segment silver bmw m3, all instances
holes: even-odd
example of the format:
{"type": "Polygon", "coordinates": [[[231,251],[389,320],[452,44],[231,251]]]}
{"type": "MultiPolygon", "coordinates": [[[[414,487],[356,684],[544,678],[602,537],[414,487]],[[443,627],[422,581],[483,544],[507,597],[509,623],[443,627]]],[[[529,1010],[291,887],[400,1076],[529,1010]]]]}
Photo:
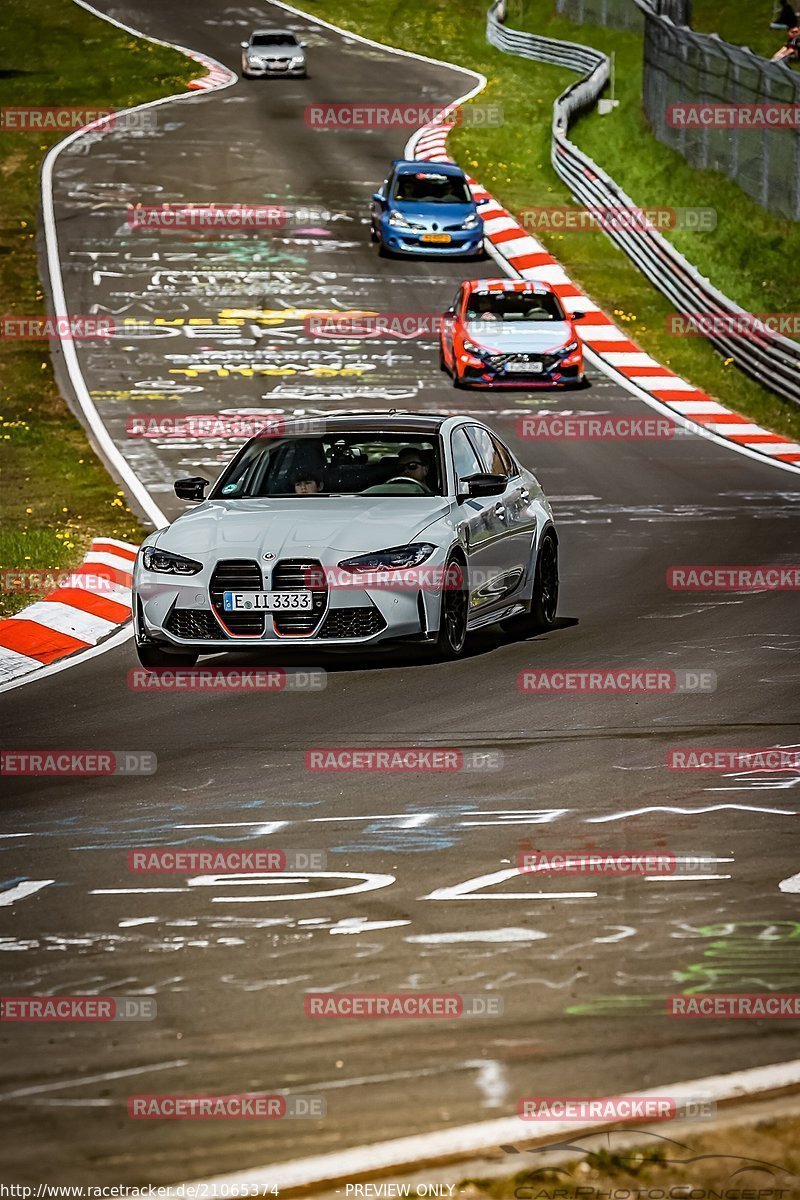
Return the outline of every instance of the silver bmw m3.
{"type": "Polygon", "coordinates": [[[253,32],[248,41],[241,42],[242,54],[241,63],[243,76],[248,79],[277,75],[288,75],[298,77],[306,77],[307,67],[305,50],[306,43],[298,40],[295,34],[288,30],[272,29],[260,29],[253,32]]]}
{"type": "Polygon", "coordinates": [[[193,665],[201,654],[248,649],[308,646],[321,650],[409,640],[428,646],[436,657],[458,658],[471,631],[497,621],[521,636],[554,625],[558,595],[558,540],[549,504],[538,482],[490,428],[473,418],[390,413],[290,422],[250,439],[236,454],[213,485],[199,476],[175,482],[176,495],[197,504],[167,527],[150,535],[139,549],[132,582],[135,637],[139,659],[146,667],[193,665]]]}

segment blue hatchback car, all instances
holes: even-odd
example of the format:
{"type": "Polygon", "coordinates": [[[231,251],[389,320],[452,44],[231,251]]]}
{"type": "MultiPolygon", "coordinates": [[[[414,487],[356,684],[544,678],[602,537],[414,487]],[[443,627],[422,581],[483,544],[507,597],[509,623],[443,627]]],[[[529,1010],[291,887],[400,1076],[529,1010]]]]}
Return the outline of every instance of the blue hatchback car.
{"type": "Polygon", "coordinates": [[[373,194],[370,218],[370,238],[378,243],[381,256],[393,254],[483,257],[483,225],[463,171],[454,163],[395,160],[380,190],[373,194]]]}

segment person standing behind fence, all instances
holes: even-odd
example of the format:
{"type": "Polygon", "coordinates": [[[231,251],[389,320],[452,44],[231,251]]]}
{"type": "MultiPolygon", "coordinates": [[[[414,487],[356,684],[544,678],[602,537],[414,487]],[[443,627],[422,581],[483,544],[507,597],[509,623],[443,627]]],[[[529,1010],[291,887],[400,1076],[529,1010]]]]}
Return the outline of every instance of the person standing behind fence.
{"type": "Polygon", "coordinates": [[[786,45],[772,56],[772,61],[781,61],[788,65],[800,61],[800,28],[796,24],[793,28],[789,29],[786,45]]]}
{"type": "Polygon", "coordinates": [[[798,20],[796,12],[788,0],[783,0],[779,10],[770,26],[773,29],[785,29],[790,30],[798,25],[798,20]]]}

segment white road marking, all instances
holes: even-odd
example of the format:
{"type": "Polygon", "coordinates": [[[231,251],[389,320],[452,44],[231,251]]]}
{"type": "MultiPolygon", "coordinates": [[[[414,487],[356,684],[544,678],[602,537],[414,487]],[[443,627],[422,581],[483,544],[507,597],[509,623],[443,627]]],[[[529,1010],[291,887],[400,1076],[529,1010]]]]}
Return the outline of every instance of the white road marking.
{"type": "Polygon", "coordinates": [[[586,818],[586,823],[604,823],[621,820],[650,813],[667,812],[683,815],[695,815],[730,810],[757,812],[775,815],[797,815],[796,810],[786,810],[741,804],[720,804],[697,808],[689,808],[667,805],[655,805],[604,816],[586,818]]]}
{"type": "Polygon", "coordinates": [[[435,934],[408,935],[404,940],[411,943],[424,944],[455,944],[471,942],[527,942],[542,939],[546,939],[549,935],[541,931],[522,928],[510,927],[508,928],[451,932],[435,934]]]}
{"type": "Polygon", "coordinates": [[[0,1094],[0,1100],[6,1100],[60,1090],[64,1088],[78,1087],[87,1084],[112,1080],[146,1073],[183,1067],[189,1065],[188,1060],[175,1060],[139,1067],[126,1069],[78,1078],[18,1089],[0,1094]]]}
{"type": "Polygon", "coordinates": [[[509,868],[503,870],[475,877],[457,884],[436,889],[422,899],[435,901],[469,899],[492,900],[503,900],[518,899],[529,900],[580,899],[596,898],[598,893],[591,891],[569,892],[504,892],[493,895],[475,890],[502,882],[523,874],[518,868],[509,868]]]}
{"type": "Polygon", "coordinates": [[[5,891],[0,892],[0,907],[10,906],[17,901],[22,899],[39,891],[55,882],[53,879],[47,880],[32,880],[21,883],[5,891]]]}
{"type": "Polygon", "coordinates": [[[779,885],[779,889],[781,892],[794,894],[795,893],[800,893],[800,872],[780,882],[779,885]]]}

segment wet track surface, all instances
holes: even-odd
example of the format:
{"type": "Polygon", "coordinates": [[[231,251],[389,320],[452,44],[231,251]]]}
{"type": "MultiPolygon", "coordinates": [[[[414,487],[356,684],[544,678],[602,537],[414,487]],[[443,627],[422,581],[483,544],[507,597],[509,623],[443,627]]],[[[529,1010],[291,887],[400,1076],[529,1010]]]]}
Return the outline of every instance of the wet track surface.
{"type": "Polygon", "coordinates": [[[247,694],[131,692],[131,644],[1,697],[7,746],[152,750],[159,757],[156,775],[131,779],[13,780],[2,803],[0,937],[6,993],[152,995],[159,1017],[149,1024],[19,1026],[1,1031],[0,1119],[10,1176],[20,1180],[155,1182],[178,1180],[513,1113],[523,1094],[604,1095],[797,1056],[791,1022],[682,1022],[665,1016],[665,996],[680,989],[793,992],[800,984],[797,899],[778,885],[797,871],[798,775],[670,773],[664,763],[670,747],[797,745],[797,603],[791,593],[685,595],[666,588],[667,567],[687,563],[788,563],[797,558],[797,477],[693,437],[657,442],[521,442],[518,416],[542,411],[640,414],[644,407],[600,375],[582,393],[456,393],[439,370],[431,339],[334,343],[309,336],[303,317],[316,308],[441,312],[466,274],[497,275],[493,262],[382,261],[367,242],[366,204],[407,133],[315,132],[303,120],[311,101],[445,101],[469,86],[460,73],[393,56],[263,6],[226,8],[206,2],[109,6],[106,11],[140,29],[208,53],[237,68],[239,42],[256,24],[289,24],[309,40],[310,79],[249,82],[154,110],[155,130],[82,139],[59,159],[55,197],[69,309],[138,323],[105,347],[80,347],[81,365],[101,415],[136,471],[171,518],[183,509],[170,490],[176,475],[215,472],[229,451],[209,444],[127,437],[130,414],[244,412],[301,414],[390,408],[473,413],[492,424],[539,477],[552,500],[561,540],[561,623],[551,634],[520,643],[490,630],[475,637],[463,662],[431,665],[417,650],[348,658],[293,652],[278,663],[328,671],[325,690],[247,694]],[[233,845],[324,851],[328,875],[237,882],[131,875],[127,850],[150,845],[233,845]],[[324,1121],[136,1123],[125,1114],[129,1094],[262,1091],[325,1097],[324,1121]],[[306,991],[388,992],[408,989],[500,996],[502,1016],[444,1021],[313,1021],[303,1013],[306,991]],[[630,697],[521,695],[516,680],[524,667],[634,667],[715,671],[715,692],[630,697]],[[542,877],[514,872],[519,852],[533,849],[701,851],[715,858],[703,879],[542,877]],[[127,203],[272,202],[304,210],[285,230],[216,239],[128,228],[127,203]],[[495,755],[494,766],[438,775],[311,774],[304,764],[309,747],[435,746],[495,755]]]}

